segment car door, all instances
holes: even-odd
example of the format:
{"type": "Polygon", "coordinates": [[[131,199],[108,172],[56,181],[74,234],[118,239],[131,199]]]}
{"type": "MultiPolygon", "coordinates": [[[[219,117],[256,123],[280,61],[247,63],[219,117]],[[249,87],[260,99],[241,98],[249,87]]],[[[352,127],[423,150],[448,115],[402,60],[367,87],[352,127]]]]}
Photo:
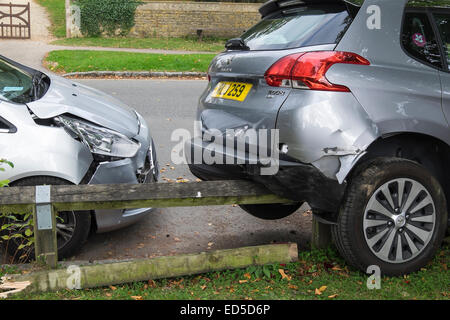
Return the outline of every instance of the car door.
{"type": "Polygon", "coordinates": [[[440,9],[431,13],[432,18],[434,21],[441,41],[442,47],[441,51],[444,56],[444,70],[439,72],[441,80],[442,87],[442,91],[443,111],[448,122],[450,125],[450,11],[442,9],[440,9]]]}

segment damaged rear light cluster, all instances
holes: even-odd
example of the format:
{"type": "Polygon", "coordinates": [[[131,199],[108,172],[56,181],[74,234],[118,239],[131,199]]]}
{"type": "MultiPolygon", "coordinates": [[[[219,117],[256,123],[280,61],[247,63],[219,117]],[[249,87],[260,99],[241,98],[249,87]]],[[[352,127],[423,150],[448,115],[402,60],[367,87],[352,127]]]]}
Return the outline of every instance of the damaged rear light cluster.
{"type": "Polygon", "coordinates": [[[330,83],[326,77],[326,72],[335,64],[347,64],[370,65],[369,61],[355,53],[335,51],[319,51],[315,52],[295,53],[284,57],[279,60],[268,69],[265,74],[265,79],[268,85],[275,87],[288,87],[304,89],[328,91],[349,92],[348,88],[342,85],[330,83]]]}

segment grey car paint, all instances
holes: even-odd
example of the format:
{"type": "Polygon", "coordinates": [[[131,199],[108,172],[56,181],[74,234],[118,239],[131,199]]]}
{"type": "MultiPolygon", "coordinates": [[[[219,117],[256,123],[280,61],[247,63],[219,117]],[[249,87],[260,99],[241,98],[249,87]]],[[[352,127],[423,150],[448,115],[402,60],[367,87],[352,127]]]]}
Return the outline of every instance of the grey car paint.
{"type": "MultiPolygon", "coordinates": [[[[278,128],[280,133],[280,142],[289,145],[288,156],[315,166],[325,175],[342,183],[372,143],[381,137],[404,132],[416,132],[437,138],[449,145],[450,139],[448,118],[450,95],[448,86],[444,86],[443,94],[446,119],[443,109],[439,71],[408,56],[400,46],[401,19],[407,0],[392,1],[386,0],[366,0],[353,22],[338,45],[330,45],[284,50],[250,51],[226,51],[213,60],[209,70],[212,81],[200,99],[198,118],[211,129],[213,125],[224,132],[225,126],[232,127],[246,125],[250,128],[278,128]],[[350,93],[316,91],[269,87],[264,80],[264,72],[280,58],[296,52],[330,50],[354,52],[369,60],[371,65],[334,64],[325,75],[330,82],[346,86],[350,89],[350,93]],[[244,104],[223,99],[210,98],[210,93],[219,81],[242,81],[249,79],[255,85],[244,104]],[[382,29],[368,29],[367,24],[370,5],[378,5],[381,11],[382,29]],[[223,121],[224,117],[217,117],[209,110],[228,114],[227,119],[236,118],[235,122],[223,121]],[[269,90],[283,91],[283,95],[270,99],[269,90]]],[[[443,81],[449,75],[441,75],[443,81]]]]}
{"type": "Polygon", "coordinates": [[[442,98],[443,110],[447,121],[450,125],[450,73],[446,72],[439,71],[439,75],[441,80],[442,90],[442,98]]]}
{"type": "MultiPolygon", "coordinates": [[[[0,100],[1,109],[0,116],[17,127],[17,131],[13,133],[1,132],[0,147],[2,151],[2,157],[14,163],[14,167],[4,171],[0,171],[0,179],[7,179],[13,182],[27,177],[40,176],[51,176],[60,178],[74,184],[80,184],[82,180],[88,178],[85,182],[91,184],[138,183],[137,177],[142,174],[152,174],[156,180],[158,176],[155,150],[152,149],[152,138],[147,124],[142,116],[118,100],[100,91],[60,77],[49,75],[51,83],[47,93],[40,99],[27,104],[18,104],[0,100]],[[74,115],[132,138],[140,143],[140,148],[134,157],[120,160],[104,161],[97,164],[92,173],[90,172],[94,159],[87,145],[74,139],[61,127],[38,125],[33,119],[29,109],[38,119],[47,119],[66,113],[74,115]],[[146,162],[150,162],[151,172],[145,166],[146,162]]],[[[136,222],[150,212],[152,208],[143,208],[134,210],[99,210],[94,213],[98,233],[122,228],[136,222]]]]}

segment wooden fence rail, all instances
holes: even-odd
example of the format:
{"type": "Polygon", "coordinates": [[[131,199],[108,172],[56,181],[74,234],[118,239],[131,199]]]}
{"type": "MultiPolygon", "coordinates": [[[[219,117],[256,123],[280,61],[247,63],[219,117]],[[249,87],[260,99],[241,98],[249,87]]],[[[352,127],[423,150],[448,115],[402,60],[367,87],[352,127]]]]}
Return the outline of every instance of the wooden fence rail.
{"type": "Polygon", "coordinates": [[[55,213],[60,211],[81,210],[112,209],[127,209],[151,207],[177,207],[244,204],[287,203],[291,201],[275,195],[259,184],[247,181],[207,181],[203,182],[173,183],[138,184],[92,185],[70,185],[0,188],[0,212],[9,213],[20,213],[33,212],[34,218],[35,253],[36,259],[40,259],[50,266],[56,267],[57,261],[56,227],[55,213]]]}

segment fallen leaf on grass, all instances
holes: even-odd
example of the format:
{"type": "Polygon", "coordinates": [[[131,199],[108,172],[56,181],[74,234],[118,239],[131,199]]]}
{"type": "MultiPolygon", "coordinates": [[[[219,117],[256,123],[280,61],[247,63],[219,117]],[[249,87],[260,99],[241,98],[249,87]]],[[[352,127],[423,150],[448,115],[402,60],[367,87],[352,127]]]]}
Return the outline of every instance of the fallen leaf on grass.
{"type": "Polygon", "coordinates": [[[114,291],[115,290],[116,290],[118,289],[114,286],[110,286],[110,289],[114,291]]]}
{"type": "Polygon", "coordinates": [[[331,268],[331,270],[336,271],[342,271],[342,269],[338,266],[333,266],[335,267],[331,268]]]}
{"type": "Polygon", "coordinates": [[[245,277],[248,279],[251,279],[251,277],[250,273],[245,273],[244,276],[245,277]]]}
{"type": "Polygon", "coordinates": [[[137,300],[143,300],[142,296],[131,296],[132,299],[137,300]]]}
{"type": "Polygon", "coordinates": [[[287,275],[283,269],[280,269],[278,270],[282,277],[282,279],[283,279],[287,278],[289,282],[291,279],[291,277],[287,275]]]}
{"type": "Polygon", "coordinates": [[[331,299],[332,299],[337,297],[338,295],[339,294],[334,294],[327,297],[331,299]]]}
{"type": "Polygon", "coordinates": [[[239,280],[239,283],[242,284],[248,282],[248,280],[239,280]]]}
{"type": "Polygon", "coordinates": [[[296,290],[298,289],[298,286],[290,284],[287,286],[291,289],[296,290]]]}
{"type": "Polygon", "coordinates": [[[173,280],[169,282],[171,285],[181,285],[181,283],[185,280],[182,278],[178,281],[173,280]]]}
{"type": "Polygon", "coordinates": [[[321,287],[317,289],[316,287],[315,292],[316,295],[321,295],[327,288],[327,286],[321,286],[321,287]]]}

